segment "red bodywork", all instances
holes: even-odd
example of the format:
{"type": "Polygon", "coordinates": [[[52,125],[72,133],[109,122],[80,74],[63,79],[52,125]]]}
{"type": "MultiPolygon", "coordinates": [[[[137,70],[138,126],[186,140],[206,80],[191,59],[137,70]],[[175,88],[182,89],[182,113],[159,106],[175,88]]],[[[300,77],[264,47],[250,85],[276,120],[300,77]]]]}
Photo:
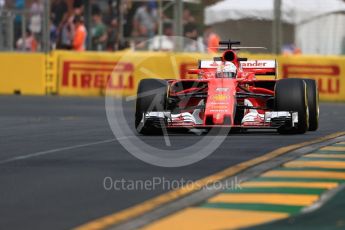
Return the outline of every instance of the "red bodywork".
{"type": "Polygon", "coordinates": [[[194,109],[200,109],[199,118],[203,121],[196,124],[185,122],[181,114],[181,119],[176,119],[168,123],[168,128],[179,127],[207,127],[220,126],[250,128],[270,128],[270,123],[264,120],[265,112],[273,110],[272,105],[274,94],[274,87],[276,80],[276,70],[274,61],[274,66],[268,65],[268,61],[248,61],[239,59],[233,50],[224,51],[221,61],[213,61],[209,66],[205,67],[200,64],[198,69],[190,70],[189,73],[198,75],[200,79],[194,80],[170,80],[168,97],[170,102],[167,110],[193,113],[194,109]],[[227,63],[226,60],[231,62],[237,67],[237,74],[235,78],[216,78],[216,65],[227,63]],[[258,111],[258,117],[252,121],[248,122],[243,122],[242,118],[252,110],[258,111]],[[272,75],[272,80],[257,80],[256,75],[272,75]]]}

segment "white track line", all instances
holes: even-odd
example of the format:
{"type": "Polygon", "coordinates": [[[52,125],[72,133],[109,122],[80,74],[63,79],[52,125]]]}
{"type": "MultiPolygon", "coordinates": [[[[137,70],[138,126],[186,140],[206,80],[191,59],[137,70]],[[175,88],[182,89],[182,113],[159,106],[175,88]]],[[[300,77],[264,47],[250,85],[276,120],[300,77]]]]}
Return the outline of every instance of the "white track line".
{"type": "Polygon", "coordinates": [[[23,160],[31,158],[49,154],[64,151],[69,150],[86,147],[102,144],[106,143],[113,142],[118,139],[108,139],[106,140],[88,143],[86,144],[82,144],[71,146],[53,149],[39,152],[29,154],[15,157],[0,161],[0,164],[3,164],[12,162],[20,160],[23,160]]]}

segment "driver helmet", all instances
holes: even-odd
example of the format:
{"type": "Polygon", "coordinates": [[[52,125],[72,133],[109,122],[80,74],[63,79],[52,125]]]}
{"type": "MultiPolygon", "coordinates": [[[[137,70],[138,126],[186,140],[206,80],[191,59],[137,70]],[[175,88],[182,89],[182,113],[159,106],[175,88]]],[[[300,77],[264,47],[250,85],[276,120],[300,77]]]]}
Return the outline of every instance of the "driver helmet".
{"type": "Polygon", "coordinates": [[[217,68],[216,75],[217,78],[235,78],[236,76],[237,69],[235,65],[234,64],[230,62],[227,62],[217,68]]]}

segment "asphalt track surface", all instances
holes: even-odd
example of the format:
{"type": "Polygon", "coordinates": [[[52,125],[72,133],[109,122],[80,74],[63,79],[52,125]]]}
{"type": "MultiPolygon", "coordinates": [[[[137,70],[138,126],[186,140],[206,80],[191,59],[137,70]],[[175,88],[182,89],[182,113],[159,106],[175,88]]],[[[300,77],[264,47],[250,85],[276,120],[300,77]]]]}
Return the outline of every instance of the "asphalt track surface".
{"type": "MultiPolygon", "coordinates": [[[[168,168],[153,166],[138,160],[126,151],[115,138],[107,122],[104,98],[0,96],[0,105],[0,229],[69,229],[94,219],[119,211],[165,192],[167,188],[162,185],[149,190],[142,189],[132,190],[105,190],[103,183],[105,178],[132,180],[152,180],[155,176],[167,181],[180,180],[196,180],[236,164],[259,156],[280,147],[313,139],[332,133],[345,130],[344,120],[345,116],[345,104],[329,103],[321,103],[320,129],[316,132],[309,132],[304,135],[284,136],[271,132],[252,132],[245,134],[230,134],[219,148],[211,155],[205,159],[192,165],[176,168],[168,168]]],[[[184,147],[196,142],[202,137],[192,134],[171,134],[170,138],[173,149],[184,147]]],[[[158,136],[139,137],[156,147],[167,148],[163,138],[158,136]]],[[[124,111],[130,122],[133,115],[134,104],[125,104],[124,111]]]]}

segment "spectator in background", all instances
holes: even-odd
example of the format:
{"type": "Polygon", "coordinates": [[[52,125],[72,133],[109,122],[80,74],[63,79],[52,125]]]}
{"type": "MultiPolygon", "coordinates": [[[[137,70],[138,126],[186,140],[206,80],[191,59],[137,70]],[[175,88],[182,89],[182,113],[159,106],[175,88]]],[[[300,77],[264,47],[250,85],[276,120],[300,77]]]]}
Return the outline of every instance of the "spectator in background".
{"type": "Polygon", "coordinates": [[[44,11],[44,7],[42,2],[40,1],[42,0],[34,0],[31,5],[30,10],[30,14],[31,14],[29,27],[31,31],[35,36],[36,38],[41,36],[40,35],[42,30],[42,16],[44,11]]]}
{"type": "Polygon", "coordinates": [[[218,35],[214,32],[212,27],[211,26],[207,26],[204,32],[204,40],[207,47],[207,51],[210,53],[214,53],[218,52],[219,43],[220,39],[218,35]]]}
{"type": "Polygon", "coordinates": [[[197,27],[195,23],[189,23],[185,25],[184,32],[184,36],[189,39],[186,39],[185,44],[184,51],[187,52],[204,52],[205,50],[203,42],[203,40],[198,34],[198,32],[197,27]]]}
{"type": "Polygon", "coordinates": [[[25,36],[22,36],[24,37],[18,39],[16,43],[16,48],[21,51],[26,51],[33,52],[37,51],[38,44],[32,32],[28,29],[27,28],[25,36]]]}
{"type": "Polygon", "coordinates": [[[124,37],[129,37],[134,35],[133,30],[134,20],[134,16],[136,12],[138,7],[140,6],[138,2],[132,2],[132,0],[123,0],[123,2],[121,10],[122,10],[124,19],[123,23],[124,25],[123,32],[124,37]]]}
{"type": "Polygon", "coordinates": [[[298,47],[294,44],[285,44],[282,48],[282,54],[285,55],[298,55],[302,53],[300,48],[298,47]]]}
{"type": "MultiPolygon", "coordinates": [[[[24,36],[24,34],[22,34],[22,16],[17,14],[15,17],[14,24],[14,36],[16,42],[19,38],[20,38],[24,36]]],[[[25,6],[25,0],[15,0],[14,5],[15,10],[24,10],[25,6]]]]}
{"type": "Polygon", "coordinates": [[[74,0],[73,3],[73,8],[80,8],[83,12],[84,8],[84,0],[74,0]]]}
{"type": "Polygon", "coordinates": [[[95,7],[92,14],[93,24],[93,26],[91,30],[92,48],[92,50],[95,50],[100,51],[105,50],[107,39],[107,28],[103,22],[102,19],[101,10],[97,7],[95,7]]]}
{"type": "Polygon", "coordinates": [[[73,9],[73,13],[62,22],[61,31],[58,46],[58,48],[63,49],[71,49],[73,48],[73,44],[75,28],[74,18],[77,17],[81,17],[83,13],[83,8],[81,5],[80,7],[76,7],[73,9]]]}
{"type": "Polygon", "coordinates": [[[182,20],[183,18],[183,24],[184,26],[191,23],[195,23],[195,19],[191,14],[190,10],[186,8],[183,11],[183,15],[182,20]]]}
{"type": "Polygon", "coordinates": [[[67,18],[68,6],[65,0],[55,0],[52,2],[51,9],[51,15],[53,22],[53,24],[58,28],[56,29],[61,30],[61,24],[63,20],[67,18]]]}
{"type": "Polygon", "coordinates": [[[174,40],[172,36],[173,36],[173,28],[171,24],[165,24],[164,27],[163,35],[161,36],[158,35],[153,38],[150,45],[149,49],[151,50],[158,51],[173,51],[174,49],[174,40]]]}
{"type": "MultiPolygon", "coordinates": [[[[120,1],[112,0],[108,0],[107,10],[106,11],[103,17],[105,23],[107,27],[107,35],[106,50],[111,51],[117,50],[119,49],[118,36],[119,36],[118,31],[118,26],[117,7],[120,7],[119,2],[120,1]]],[[[124,2],[120,5],[124,6],[124,2]]]]}
{"type": "Polygon", "coordinates": [[[77,15],[76,14],[73,21],[75,28],[73,40],[73,50],[78,51],[85,51],[85,44],[87,36],[87,32],[84,24],[84,20],[83,16],[77,15]]]}
{"type": "Polygon", "coordinates": [[[107,32],[107,41],[106,48],[109,52],[110,51],[118,50],[119,46],[118,41],[118,23],[116,18],[113,18],[110,25],[109,26],[107,32]]]}
{"type": "Polygon", "coordinates": [[[111,26],[113,19],[117,17],[116,13],[117,1],[109,0],[108,1],[107,10],[103,15],[104,22],[107,26],[111,26]]]}
{"type": "Polygon", "coordinates": [[[150,3],[143,3],[143,5],[137,9],[137,10],[134,16],[134,35],[140,37],[152,38],[155,34],[157,27],[157,10],[153,2],[148,2],[150,3]]]}
{"type": "Polygon", "coordinates": [[[51,18],[50,21],[49,25],[50,35],[50,48],[54,50],[55,48],[56,50],[56,46],[58,37],[58,32],[57,28],[54,24],[53,22],[53,18],[51,18]]]}

